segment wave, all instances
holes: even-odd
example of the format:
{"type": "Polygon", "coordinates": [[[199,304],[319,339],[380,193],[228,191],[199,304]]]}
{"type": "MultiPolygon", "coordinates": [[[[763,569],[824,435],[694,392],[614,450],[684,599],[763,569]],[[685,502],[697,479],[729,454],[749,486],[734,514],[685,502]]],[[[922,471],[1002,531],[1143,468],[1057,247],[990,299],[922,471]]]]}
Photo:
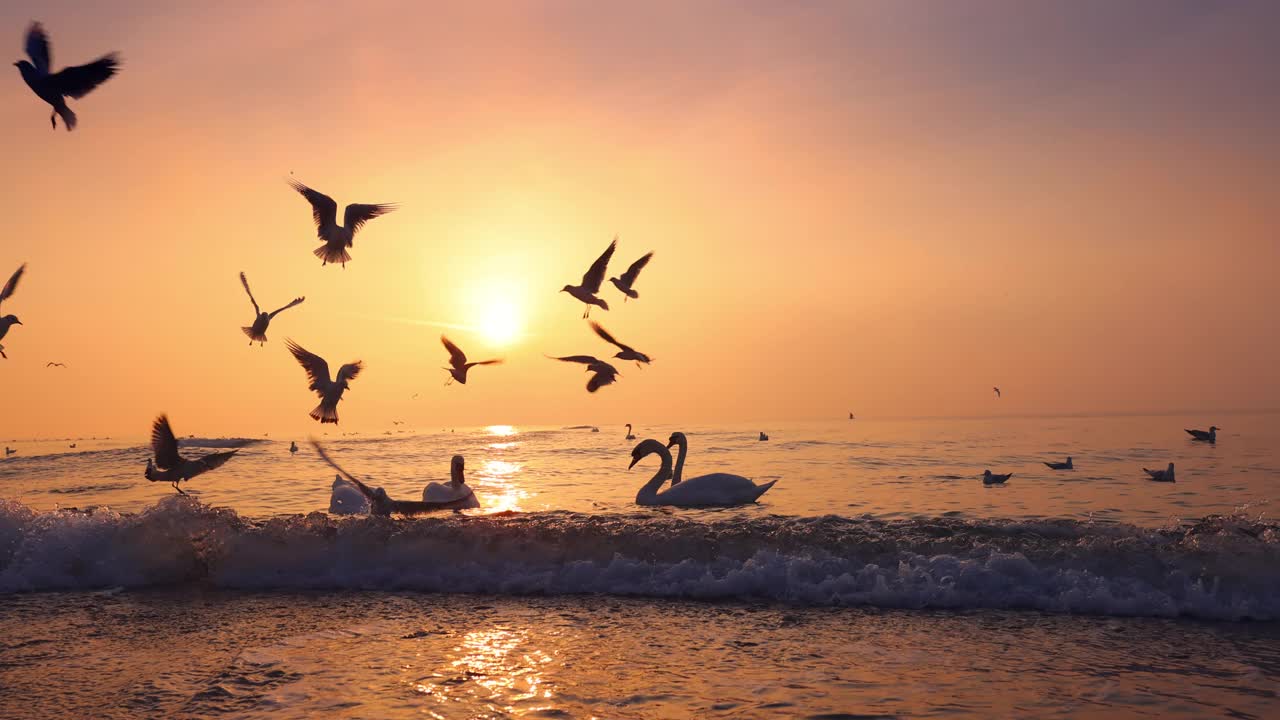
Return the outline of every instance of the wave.
{"type": "Polygon", "coordinates": [[[443,517],[405,521],[370,517],[336,518],[320,513],[256,520],[175,495],[142,512],[124,515],[106,509],[36,512],[16,502],[0,501],[0,592],[65,591],[194,583],[251,590],[338,589],[515,594],[601,594],[709,600],[761,600],[801,605],[960,609],[1013,609],[1128,616],[1182,616],[1216,620],[1280,620],[1280,527],[1237,516],[1215,516],[1182,526],[1158,529],[1067,520],[977,521],[946,517],[904,519],[763,517],[700,521],[662,512],[597,516],[567,512],[443,517]]]}

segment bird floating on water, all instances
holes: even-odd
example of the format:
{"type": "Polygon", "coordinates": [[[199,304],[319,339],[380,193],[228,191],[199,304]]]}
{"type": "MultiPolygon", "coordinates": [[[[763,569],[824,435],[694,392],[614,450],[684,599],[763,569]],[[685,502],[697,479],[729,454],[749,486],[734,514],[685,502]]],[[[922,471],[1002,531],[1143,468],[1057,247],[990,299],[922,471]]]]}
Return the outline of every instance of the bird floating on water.
{"type": "MultiPolygon", "coordinates": [[[[0,305],[14,294],[26,268],[25,262],[12,275],[0,291],[0,305]]],[[[2,340],[13,325],[23,325],[16,315],[10,314],[0,317],[0,340],[2,340]]],[[[3,351],[4,346],[0,344],[0,358],[7,358],[3,351]]]]}
{"type": "Polygon", "coordinates": [[[1151,470],[1144,467],[1143,471],[1148,474],[1150,480],[1160,482],[1176,482],[1175,473],[1175,468],[1174,463],[1170,462],[1165,470],[1151,470]]]}
{"type": "Polygon", "coordinates": [[[151,438],[151,447],[155,460],[148,459],[144,475],[147,480],[168,482],[181,494],[186,494],[179,486],[180,482],[189,480],[203,473],[217,468],[225,463],[238,452],[239,448],[226,452],[211,453],[194,460],[183,458],[178,451],[178,442],[171,428],[166,414],[160,414],[153,423],[151,438]]]}
{"type": "Polygon", "coordinates": [[[654,439],[646,439],[633,448],[629,469],[634,467],[639,461],[651,454],[659,454],[662,463],[655,476],[638,491],[635,502],[639,505],[648,506],[704,507],[719,507],[749,504],[753,503],[776,483],[776,479],[758,486],[745,477],[721,473],[697,477],[675,484],[663,492],[657,492],[667,480],[672,478],[672,458],[667,446],[654,439]]]}
{"type": "Polygon", "coordinates": [[[56,73],[52,72],[52,54],[48,36],[39,22],[33,22],[28,28],[25,40],[25,49],[30,60],[20,60],[14,63],[28,86],[38,97],[52,106],[50,118],[52,128],[56,129],[58,115],[62,117],[65,127],[69,132],[77,126],[77,115],[67,106],[65,98],[81,99],[116,73],[120,64],[117,53],[110,53],[84,65],[66,67],[56,73]]]}
{"type": "Polygon", "coordinates": [[[628,423],[626,425],[627,432],[625,438],[627,440],[634,440],[635,436],[632,431],[632,424],[628,423]]]}
{"type": "Polygon", "coordinates": [[[455,381],[461,384],[466,385],[468,371],[475,366],[501,364],[503,359],[492,359],[484,361],[468,362],[465,353],[454,343],[442,334],[440,340],[450,355],[450,367],[444,368],[452,375],[448,385],[455,381]]]}
{"type": "Polygon", "coordinates": [[[1068,456],[1064,462],[1044,462],[1045,465],[1051,469],[1058,470],[1069,470],[1074,469],[1072,457],[1068,456]]]}
{"type": "Polygon", "coordinates": [[[749,480],[741,476],[724,473],[714,473],[695,477],[688,480],[683,480],[683,470],[688,450],[688,441],[684,432],[672,432],[666,447],[678,446],[678,454],[671,479],[673,488],[682,483],[690,483],[695,482],[708,487],[717,487],[723,492],[739,492],[745,495],[749,494],[743,481],[760,490],[760,496],[774,484],[776,480],[757,486],[749,480]]]}
{"type": "Polygon", "coordinates": [[[651,358],[648,355],[618,341],[606,330],[597,322],[591,320],[590,324],[595,333],[601,338],[607,342],[619,348],[620,352],[616,353],[613,357],[622,360],[627,360],[636,361],[637,367],[641,367],[641,363],[648,364],[652,362],[651,358]]]}
{"type": "Polygon", "coordinates": [[[69,446],[70,449],[75,449],[77,446],[77,444],[75,443],[71,443],[69,446]]]}
{"type": "Polygon", "coordinates": [[[15,449],[9,448],[7,445],[5,448],[5,453],[6,457],[17,453],[18,451],[15,449]]]}
{"type": "Polygon", "coordinates": [[[295,441],[291,441],[289,452],[292,454],[296,454],[299,449],[295,441]]]}
{"type": "Polygon", "coordinates": [[[1001,484],[1005,483],[1008,479],[1012,477],[1013,473],[1000,475],[994,474],[988,469],[983,472],[983,481],[984,485],[1001,484]]]}
{"type": "Polygon", "coordinates": [[[761,431],[759,434],[758,440],[763,442],[764,441],[768,441],[769,437],[765,432],[761,431]]]}
{"type": "Polygon", "coordinates": [[[322,358],[306,350],[290,339],[286,339],[286,346],[304,369],[310,381],[308,389],[315,391],[321,399],[321,403],[310,412],[310,417],[322,423],[338,423],[337,405],[348,388],[351,380],[355,379],[363,368],[362,361],[345,364],[340,367],[336,376],[331,381],[328,363],[322,358]]]}
{"type": "Polygon", "coordinates": [[[423,489],[423,502],[432,503],[457,503],[456,509],[480,508],[480,505],[471,488],[466,484],[464,475],[465,461],[463,455],[454,455],[451,460],[451,478],[449,483],[430,482],[423,489]]]}
{"type": "Polygon", "coordinates": [[[373,489],[340,467],[336,463],[316,440],[311,438],[310,442],[322,459],[358,490],[368,503],[370,515],[388,516],[394,513],[406,516],[411,516],[435,511],[463,509],[476,506],[468,504],[474,500],[473,495],[445,502],[407,501],[391,499],[382,488],[373,489]]]}
{"type": "Polygon", "coordinates": [[[624,294],[624,303],[629,299],[638,299],[638,292],[633,289],[639,274],[655,254],[651,251],[637,260],[619,277],[613,277],[608,279],[618,290],[624,294]]]}
{"type": "Polygon", "coordinates": [[[261,311],[250,289],[245,272],[240,272],[239,277],[242,284],[251,301],[255,311],[255,319],[251,326],[240,328],[250,338],[250,347],[254,341],[264,344],[267,340],[265,333],[272,319],[281,312],[304,302],[305,297],[299,296],[284,306],[269,313],[261,311]]]}
{"type": "Polygon", "coordinates": [[[399,207],[396,203],[366,204],[354,203],[346,206],[342,225],[338,225],[336,220],[337,204],[332,198],[291,178],[286,181],[311,204],[313,211],[313,219],[317,226],[317,235],[325,244],[315,249],[314,254],[322,260],[322,266],[332,263],[341,264],[345,270],[345,263],[352,259],[346,249],[353,246],[354,236],[366,222],[391,212],[399,207]]]}
{"type": "Polygon", "coordinates": [[[599,292],[607,270],[607,266],[616,248],[617,240],[616,236],[608,247],[591,266],[584,275],[579,286],[565,285],[560,292],[566,292],[587,305],[582,317],[589,317],[590,310],[593,305],[601,307],[605,312],[609,309],[606,301],[596,295],[599,292]]]}
{"type": "MultiPolygon", "coordinates": [[[[369,501],[356,485],[345,480],[339,473],[332,484],[330,504],[328,513],[338,515],[368,514],[370,508],[369,501]]],[[[378,488],[375,492],[382,489],[378,488]]]]}
{"type": "Polygon", "coordinates": [[[1194,441],[1201,441],[1216,444],[1216,433],[1220,428],[1215,426],[1211,426],[1208,431],[1193,429],[1184,429],[1192,437],[1194,441]]]}
{"type": "Polygon", "coordinates": [[[550,359],[586,365],[587,371],[593,373],[586,386],[588,392],[594,393],[601,387],[614,383],[619,373],[615,367],[608,363],[592,356],[580,355],[558,357],[554,356],[546,356],[550,359]]]}

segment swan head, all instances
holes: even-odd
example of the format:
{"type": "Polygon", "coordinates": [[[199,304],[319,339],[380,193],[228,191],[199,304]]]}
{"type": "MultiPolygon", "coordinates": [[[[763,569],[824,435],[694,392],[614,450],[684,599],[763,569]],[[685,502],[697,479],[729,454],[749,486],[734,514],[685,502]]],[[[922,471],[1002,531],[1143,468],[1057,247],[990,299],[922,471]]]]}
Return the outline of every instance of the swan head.
{"type": "Polygon", "coordinates": [[[636,464],[649,455],[654,454],[659,454],[663,459],[664,463],[670,463],[670,454],[667,449],[660,441],[652,439],[646,439],[635,446],[632,451],[632,460],[628,468],[629,469],[633,468],[636,464]]]}
{"type": "Polygon", "coordinates": [[[454,455],[451,460],[451,482],[455,485],[465,485],[464,471],[465,469],[465,461],[463,455],[454,455]]]}
{"type": "Polygon", "coordinates": [[[679,431],[671,433],[666,447],[669,448],[675,445],[679,445],[687,447],[687,440],[685,434],[679,431]]]}

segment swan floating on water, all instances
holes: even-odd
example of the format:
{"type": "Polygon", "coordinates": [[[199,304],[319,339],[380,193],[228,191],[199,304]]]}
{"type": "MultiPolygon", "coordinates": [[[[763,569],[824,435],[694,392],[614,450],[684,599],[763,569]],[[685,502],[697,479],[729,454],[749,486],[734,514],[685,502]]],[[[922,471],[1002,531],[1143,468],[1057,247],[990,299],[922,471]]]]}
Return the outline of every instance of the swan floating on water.
{"type": "Polygon", "coordinates": [[[1193,440],[1207,442],[1212,444],[1216,444],[1216,433],[1220,428],[1211,425],[1210,430],[1206,431],[1195,429],[1185,429],[1185,432],[1192,436],[1193,440]]]}
{"type": "Polygon", "coordinates": [[[454,455],[451,461],[451,481],[447,483],[429,482],[423,491],[423,501],[429,503],[440,503],[461,502],[455,509],[479,508],[480,504],[473,491],[465,482],[464,473],[465,461],[462,455],[454,455]]]}
{"type": "Polygon", "coordinates": [[[1058,470],[1069,470],[1074,469],[1072,457],[1068,456],[1064,462],[1044,462],[1045,465],[1051,469],[1058,470]]]}
{"type": "Polygon", "coordinates": [[[341,475],[336,475],[332,486],[330,503],[328,513],[338,515],[368,514],[371,506],[368,500],[355,485],[343,479],[341,475]]]}
{"type": "Polygon", "coordinates": [[[628,440],[634,440],[635,436],[633,433],[631,423],[626,423],[627,433],[624,439],[628,440]]]}
{"type": "Polygon", "coordinates": [[[468,504],[473,498],[443,502],[409,501],[391,499],[383,488],[371,488],[336,464],[320,444],[314,438],[310,440],[318,455],[348,482],[355,487],[368,503],[370,515],[388,516],[394,513],[406,516],[412,516],[442,510],[462,509],[473,506],[468,504]]]}
{"type": "Polygon", "coordinates": [[[299,451],[295,441],[291,441],[289,451],[291,454],[295,454],[299,451]]]}
{"type": "Polygon", "coordinates": [[[698,477],[676,484],[661,493],[657,491],[667,480],[672,478],[672,459],[669,450],[659,440],[647,439],[638,444],[632,451],[632,459],[629,469],[650,454],[658,454],[661,458],[661,466],[653,478],[641,488],[636,497],[636,504],[644,506],[710,507],[734,506],[753,503],[776,483],[776,479],[758,486],[745,477],[720,473],[698,477]]]}
{"type": "Polygon", "coordinates": [[[15,449],[9,448],[7,445],[5,448],[5,453],[6,457],[16,453],[19,452],[15,449]]]}
{"type": "Polygon", "coordinates": [[[769,437],[765,432],[761,431],[759,434],[758,440],[761,441],[768,441],[769,437]]]}
{"type": "Polygon", "coordinates": [[[1143,471],[1150,476],[1150,480],[1160,482],[1176,482],[1175,474],[1174,463],[1170,462],[1165,470],[1151,470],[1143,467],[1143,471]]]}
{"type": "Polygon", "coordinates": [[[1013,473],[1000,475],[994,474],[988,469],[984,471],[983,478],[984,485],[1001,484],[1005,483],[1012,475],[1013,473]]]}

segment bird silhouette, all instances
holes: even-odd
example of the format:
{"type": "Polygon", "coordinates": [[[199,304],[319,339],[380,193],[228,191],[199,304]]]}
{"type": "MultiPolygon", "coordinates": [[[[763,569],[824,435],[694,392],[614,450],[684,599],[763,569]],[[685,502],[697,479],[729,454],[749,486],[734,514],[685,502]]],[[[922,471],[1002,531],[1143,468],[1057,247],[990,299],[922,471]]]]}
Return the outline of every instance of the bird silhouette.
{"type": "Polygon", "coordinates": [[[76,114],[67,106],[65,98],[82,98],[115,74],[120,64],[118,56],[112,52],[88,64],[77,66],[69,66],[56,73],[52,73],[52,54],[48,36],[39,22],[33,22],[26,31],[25,48],[30,60],[20,60],[14,63],[26,83],[36,95],[53,107],[50,117],[52,128],[56,129],[57,117],[61,116],[67,131],[73,130],[77,123],[76,114]]]}
{"type": "Polygon", "coordinates": [[[637,367],[641,367],[641,363],[647,364],[651,363],[651,359],[648,355],[618,341],[606,330],[602,326],[593,320],[590,324],[595,333],[605,341],[618,347],[620,351],[613,356],[618,359],[636,361],[637,367]]]}
{"type": "Polygon", "coordinates": [[[1064,462],[1043,462],[1048,468],[1056,470],[1069,470],[1074,469],[1073,461],[1072,457],[1068,456],[1064,462]]]}
{"type": "Polygon", "coordinates": [[[584,275],[579,286],[565,285],[560,292],[567,292],[575,298],[586,304],[583,317],[589,317],[590,310],[593,305],[601,307],[605,312],[609,309],[606,301],[596,295],[600,289],[606,273],[608,264],[617,246],[616,236],[603,254],[595,261],[584,275]]]}
{"type": "Polygon", "coordinates": [[[353,203],[346,206],[342,225],[338,225],[336,220],[337,204],[331,197],[312,189],[291,177],[287,183],[305,198],[312,207],[314,220],[317,226],[317,235],[325,244],[315,249],[314,254],[322,260],[322,266],[332,263],[344,264],[352,259],[346,249],[352,247],[356,232],[368,221],[397,209],[398,205],[394,203],[372,204],[353,203]]]}
{"type": "Polygon", "coordinates": [[[624,303],[629,299],[638,299],[638,292],[633,289],[639,274],[652,258],[655,253],[649,252],[636,261],[619,277],[613,277],[608,280],[624,295],[624,303]]]}
{"type": "MultiPolygon", "coordinates": [[[[14,294],[26,268],[25,262],[13,274],[0,291],[0,305],[14,294]]],[[[11,314],[0,317],[0,340],[3,340],[12,326],[23,324],[16,315],[11,314]]],[[[4,352],[4,346],[0,343],[0,358],[8,359],[4,352]]]]}
{"type": "Polygon", "coordinates": [[[1216,435],[1219,428],[1215,426],[1211,426],[1208,431],[1193,429],[1184,429],[1192,437],[1194,441],[1198,441],[1207,442],[1211,444],[1216,444],[1216,435]]]}
{"type": "Polygon", "coordinates": [[[255,319],[251,326],[240,328],[250,339],[250,347],[255,340],[262,345],[268,340],[265,334],[272,319],[281,312],[304,302],[305,297],[301,296],[296,298],[284,306],[269,313],[261,311],[250,289],[245,272],[240,272],[239,276],[242,284],[251,301],[255,311],[255,319]]]}
{"type": "Polygon", "coordinates": [[[1008,479],[1012,477],[1012,473],[1001,475],[994,474],[988,469],[984,471],[983,478],[984,485],[1001,484],[1005,483],[1008,479]]]}
{"type": "Polygon", "coordinates": [[[305,371],[310,381],[308,389],[315,391],[321,400],[320,404],[310,412],[310,417],[322,423],[338,424],[337,404],[342,398],[344,391],[348,389],[350,381],[357,377],[364,365],[359,361],[341,366],[335,378],[331,379],[327,362],[319,356],[306,350],[290,339],[286,339],[286,346],[305,371]]]}
{"type": "Polygon", "coordinates": [[[579,355],[572,356],[546,356],[550,359],[566,362],[576,363],[585,365],[587,371],[593,373],[586,386],[587,391],[593,393],[600,388],[615,382],[616,377],[620,374],[614,366],[593,356],[579,355]]]}
{"type": "Polygon", "coordinates": [[[998,399],[1002,397],[1000,388],[998,387],[993,387],[993,390],[997,399],[998,399]]]}
{"type": "Polygon", "coordinates": [[[51,367],[60,367],[65,368],[68,366],[64,363],[60,362],[51,362],[46,363],[46,368],[51,367]]]}
{"type": "Polygon", "coordinates": [[[442,334],[440,340],[450,355],[450,367],[444,368],[452,375],[448,385],[455,381],[461,384],[465,385],[467,381],[467,375],[470,368],[480,365],[502,364],[503,359],[496,359],[474,362],[468,362],[465,353],[454,343],[442,334]]]}
{"type": "Polygon", "coordinates": [[[1176,482],[1174,463],[1170,462],[1165,470],[1151,470],[1144,467],[1143,470],[1148,475],[1150,480],[1160,482],[1176,482]]]}
{"type": "Polygon", "coordinates": [[[155,460],[149,459],[144,475],[147,480],[154,482],[169,482],[181,494],[187,494],[179,486],[180,482],[187,481],[203,473],[214,469],[222,465],[238,452],[239,448],[226,452],[211,453],[194,460],[183,458],[178,451],[178,442],[166,415],[161,413],[152,424],[151,445],[155,460]]]}

